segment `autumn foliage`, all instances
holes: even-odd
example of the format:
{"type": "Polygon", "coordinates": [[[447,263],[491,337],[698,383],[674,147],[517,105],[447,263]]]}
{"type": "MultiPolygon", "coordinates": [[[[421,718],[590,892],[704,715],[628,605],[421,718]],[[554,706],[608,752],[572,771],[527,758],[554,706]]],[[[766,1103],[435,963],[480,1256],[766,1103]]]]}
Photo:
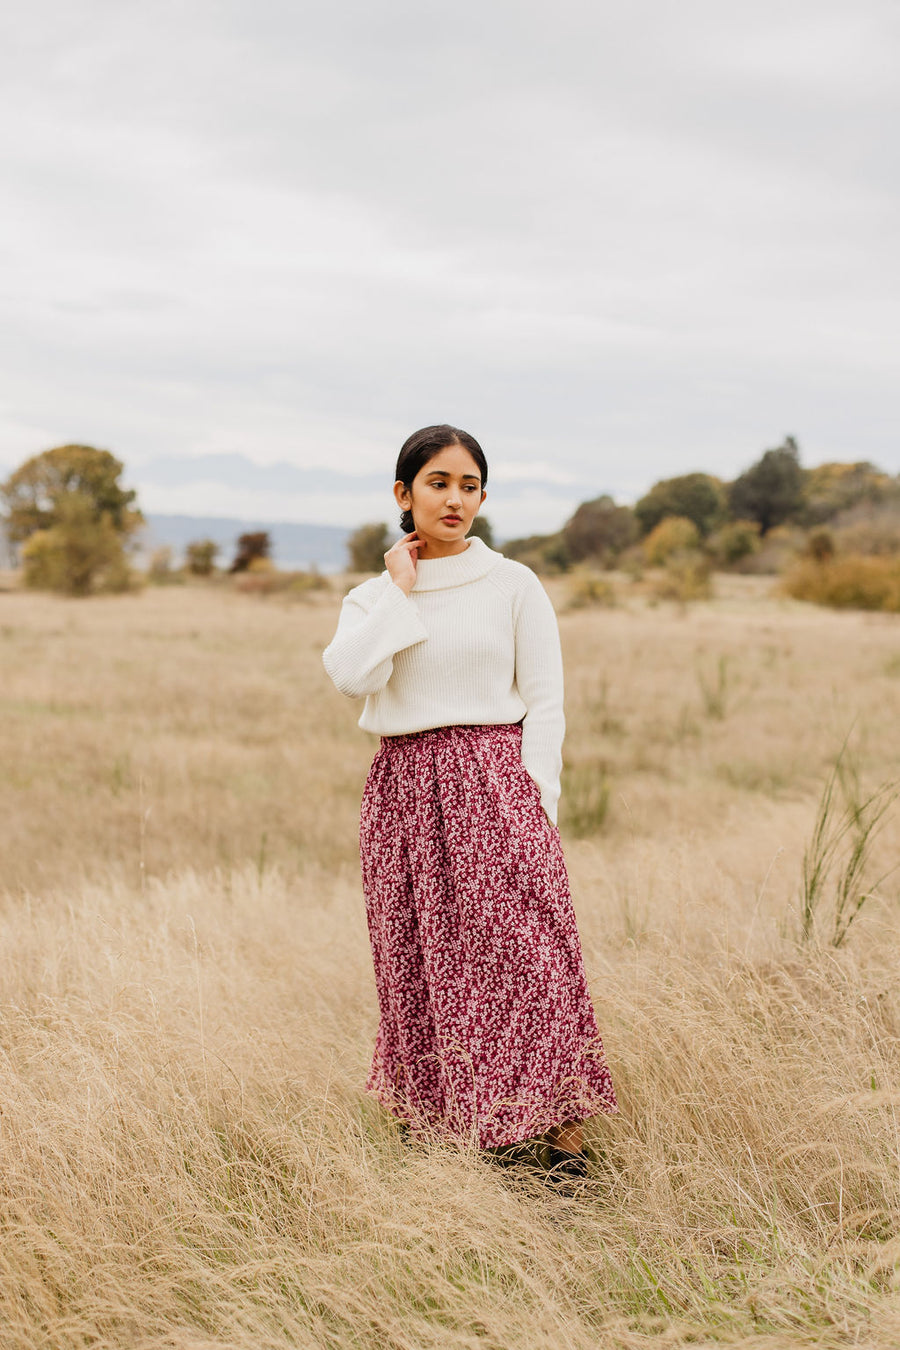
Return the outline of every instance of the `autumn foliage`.
{"type": "Polygon", "coordinates": [[[0,496],[5,508],[5,530],[11,544],[20,549],[25,582],[33,588],[50,590],[81,597],[97,590],[118,591],[130,588],[132,581],[126,550],[127,542],[143,522],[134,491],[122,488],[119,481],[124,465],[107,451],[73,443],[55,448],[30,458],[0,486],[0,496]]]}

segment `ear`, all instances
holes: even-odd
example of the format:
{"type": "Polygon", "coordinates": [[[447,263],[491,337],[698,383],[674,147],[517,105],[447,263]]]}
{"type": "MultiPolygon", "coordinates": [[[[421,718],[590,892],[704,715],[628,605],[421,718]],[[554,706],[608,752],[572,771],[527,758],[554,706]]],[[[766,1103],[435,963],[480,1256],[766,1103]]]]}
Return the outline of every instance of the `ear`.
{"type": "Polygon", "coordinates": [[[479,510],[484,503],[487,495],[486,490],[482,490],[479,506],[479,510]]]}
{"type": "Polygon", "coordinates": [[[411,503],[411,494],[405,485],[401,480],[397,480],[394,485],[393,489],[396,502],[403,511],[410,509],[411,503]]]}

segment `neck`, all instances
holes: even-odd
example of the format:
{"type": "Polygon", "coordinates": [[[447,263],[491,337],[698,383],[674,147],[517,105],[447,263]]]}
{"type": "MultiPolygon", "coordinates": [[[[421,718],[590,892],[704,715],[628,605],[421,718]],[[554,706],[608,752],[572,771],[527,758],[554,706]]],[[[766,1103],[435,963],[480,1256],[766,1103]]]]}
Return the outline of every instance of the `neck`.
{"type": "Polygon", "coordinates": [[[420,536],[422,542],[419,547],[418,554],[419,559],[425,561],[457,555],[467,550],[470,541],[466,538],[456,540],[444,541],[435,539],[429,536],[420,536]]]}

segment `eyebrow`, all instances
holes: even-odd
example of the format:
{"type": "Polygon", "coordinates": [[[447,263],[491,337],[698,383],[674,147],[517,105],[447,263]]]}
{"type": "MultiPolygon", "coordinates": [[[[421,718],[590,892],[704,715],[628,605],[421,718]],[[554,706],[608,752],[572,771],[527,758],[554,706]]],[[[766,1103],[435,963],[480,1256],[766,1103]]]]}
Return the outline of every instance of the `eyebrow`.
{"type": "MultiPolygon", "coordinates": [[[[427,476],[432,476],[451,477],[453,474],[448,474],[446,470],[435,468],[437,469],[429,470],[427,476]]],[[[480,475],[465,474],[461,476],[463,480],[469,479],[473,481],[480,482],[480,475]]]]}

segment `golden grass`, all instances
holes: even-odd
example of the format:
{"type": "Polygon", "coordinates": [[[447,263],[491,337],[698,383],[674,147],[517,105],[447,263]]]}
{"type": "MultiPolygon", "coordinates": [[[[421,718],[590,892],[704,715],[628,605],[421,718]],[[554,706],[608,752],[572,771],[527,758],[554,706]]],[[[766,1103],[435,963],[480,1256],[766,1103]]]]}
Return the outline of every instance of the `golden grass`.
{"type": "MultiPolygon", "coordinates": [[[[599,1162],[589,1183],[571,1199],[449,1146],[403,1147],[390,1120],[361,1093],[377,1014],[355,857],[357,801],[373,746],[321,672],[320,651],[335,625],[336,595],[300,604],[183,587],[86,602],[0,594],[0,783],[3,953],[0,1053],[0,1345],[5,1350],[261,1350],[303,1346],[554,1350],[672,1345],[887,1346],[900,1342],[896,1272],[900,1210],[900,1015],[897,877],[866,905],[841,950],[829,948],[827,896],[815,942],[799,943],[798,883],[822,783],[847,731],[868,784],[895,775],[900,722],[899,620],[828,612],[768,598],[756,578],[718,580],[719,599],[685,611],[633,601],[561,615],[568,674],[568,806],[562,822],[591,987],[619,1090],[622,1115],[590,1127],[599,1162]],[[597,774],[608,785],[602,814],[595,807],[597,774]]],[[[892,815],[876,844],[875,873],[900,858],[900,825],[892,815]]]]}

